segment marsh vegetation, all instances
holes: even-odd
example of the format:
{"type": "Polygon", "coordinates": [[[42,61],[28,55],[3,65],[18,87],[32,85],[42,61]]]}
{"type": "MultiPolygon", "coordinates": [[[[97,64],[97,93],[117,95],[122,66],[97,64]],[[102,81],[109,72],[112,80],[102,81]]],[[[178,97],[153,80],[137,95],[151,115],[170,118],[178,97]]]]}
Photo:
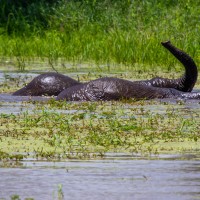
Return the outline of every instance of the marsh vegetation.
{"type": "MultiPolygon", "coordinates": [[[[0,186],[0,199],[59,199],[79,199],[83,197],[89,199],[144,198],[156,199],[159,195],[160,199],[184,199],[199,198],[199,173],[200,105],[199,101],[167,100],[140,101],[130,100],[103,102],[74,102],[56,101],[52,98],[44,101],[37,101],[33,98],[19,99],[10,94],[27,84],[34,77],[43,72],[52,71],[57,71],[83,82],[106,76],[110,76],[132,80],[139,80],[150,79],[157,76],[168,78],[179,78],[183,72],[183,66],[160,45],[160,41],[171,40],[173,44],[188,53],[195,61],[198,67],[200,62],[200,40],[199,36],[200,24],[200,6],[197,0],[98,0],[54,0],[29,0],[0,0],[0,158],[1,181],[0,186]]],[[[200,89],[200,83],[198,79],[195,89],[200,89]]]]}
{"type": "MultiPolygon", "coordinates": [[[[198,111],[189,110],[182,101],[177,105],[165,105],[165,102],[141,101],[136,102],[132,100],[119,102],[84,102],[82,103],[58,102],[52,99],[48,103],[36,102],[30,102],[35,104],[34,110],[22,112],[16,115],[12,114],[1,114],[0,122],[1,144],[1,152],[0,159],[9,158],[19,160],[28,157],[33,157],[39,159],[53,159],[80,158],[84,159],[105,157],[105,153],[111,152],[138,153],[141,155],[147,155],[165,153],[170,153],[199,152],[199,116],[198,111]],[[157,104],[158,109],[152,106],[157,104]]],[[[27,107],[28,102],[23,104],[27,107]]]]}
{"type": "MultiPolygon", "coordinates": [[[[1,33],[0,38],[0,53],[2,65],[12,59],[15,69],[24,70],[30,69],[30,65],[26,62],[33,61],[38,62],[38,59],[44,61],[51,67],[56,70],[59,63],[65,69],[70,61],[73,65],[86,63],[92,71],[93,66],[96,70],[105,71],[116,70],[116,65],[125,70],[130,69],[134,70],[139,69],[143,71],[149,69],[157,70],[159,68],[169,70],[173,69],[177,63],[160,45],[160,41],[170,40],[177,46],[187,52],[199,63],[199,46],[200,40],[198,36],[199,30],[199,6],[198,2],[194,0],[164,1],[152,1],[154,0],[142,1],[137,0],[115,1],[112,0],[90,1],[81,0],[77,1],[36,1],[32,0],[27,3],[24,1],[10,1],[2,0],[0,8],[0,29],[1,33]]],[[[78,70],[82,70],[79,65],[78,70]]],[[[179,70],[178,66],[175,70],[179,70]]]]}
{"type": "MultiPolygon", "coordinates": [[[[81,81],[86,81],[105,76],[113,76],[132,80],[147,79],[157,76],[172,78],[179,77],[183,70],[182,66],[160,45],[161,41],[170,39],[177,46],[187,52],[199,65],[199,46],[200,40],[198,36],[199,30],[199,3],[193,0],[165,1],[114,1],[110,0],[94,1],[31,1],[27,3],[23,1],[8,1],[2,0],[0,8],[0,65],[5,73],[0,88],[1,93],[12,92],[18,89],[31,80],[28,72],[58,71],[65,74],[73,72],[73,77],[81,81]],[[20,71],[28,75],[19,77],[8,76],[8,71],[20,71]]],[[[164,114],[156,113],[144,108],[149,105],[161,105],[165,103],[140,101],[102,102],[75,103],[65,102],[57,102],[51,100],[47,102],[24,102],[22,106],[34,105],[34,109],[16,115],[1,113],[0,122],[1,145],[0,158],[12,158],[21,159],[30,155],[39,158],[55,159],[68,158],[94,158],[104,156],[106,152],[131,152],[145,154],[168,152],[200,151],[197,143],[199,139],[199,127],[198,112],[178,109],[183,105],[166,105],[164,114]],[[65,110],[71,112],[66,114],[65,110]]]]}

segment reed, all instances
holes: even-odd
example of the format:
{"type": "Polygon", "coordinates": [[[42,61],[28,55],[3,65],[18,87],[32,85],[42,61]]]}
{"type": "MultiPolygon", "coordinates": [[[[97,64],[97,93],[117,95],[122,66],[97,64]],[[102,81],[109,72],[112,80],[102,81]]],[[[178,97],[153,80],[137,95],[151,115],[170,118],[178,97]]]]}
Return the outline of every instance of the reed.
{"type": "MultiPolygon", "coordinates": [[[[108,65],[107,70],[113,64],[122,65],[124,70],[128,68],[134,69],[138,66],[143,66],[142,70],[160,68],[170,70],[178,63],[166,50],[161,47],[160,42],[169,39],[177,46],[183,49],[191,55],[198,64],[200,60],[199,53],[199,46],[200,40],[198,36],[200,27],[199,22],[199,7],[198,2],[194,0],[160,1],[149,0],[145,1],[134,0],[118,1],[107,0],[95,1],[63,1],[56,4],[48,4],[43,1],[39,3],[35,2],[26,7],[25,11],[22,9],[15,10],[6,16],[5,7],[3,13],[1,6],[1,19],[4,19],[1,24],[0,47],[0,55],[3,59],[14,58],[24,62],[36,59],[47,59],[49,63],[56,63],[61,57],[63,62],[86,63],[94,63],[99,66],[103,64],[108,65]]],[[[26,64],[24,66],[18,69],[25,70],[26,64]]]]}

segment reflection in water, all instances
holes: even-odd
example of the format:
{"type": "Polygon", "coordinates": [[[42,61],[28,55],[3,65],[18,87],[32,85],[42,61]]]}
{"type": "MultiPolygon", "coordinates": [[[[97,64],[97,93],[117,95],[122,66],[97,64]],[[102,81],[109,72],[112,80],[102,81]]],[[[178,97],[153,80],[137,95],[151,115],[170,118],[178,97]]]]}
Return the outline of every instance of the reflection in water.
{"type": "Polygon", "coordinates": [[[96,161],[54,162],[24,162],[24,168],[0,168],[0,174],[1,178],[0,185],[0,198],[7,198],[14,194],[18,194],[21,198],[30,197],[37,199],[53,199],[53,195],[57,192],[58,185],[62,183],[62,190],[64,195],[64,199],[74,200],[77,199],[116,199],[128,199],[153,199],[188,200],[200,198],[200,171],[199,169],[200,161],[163,160],[100,160],[96,161]]]}

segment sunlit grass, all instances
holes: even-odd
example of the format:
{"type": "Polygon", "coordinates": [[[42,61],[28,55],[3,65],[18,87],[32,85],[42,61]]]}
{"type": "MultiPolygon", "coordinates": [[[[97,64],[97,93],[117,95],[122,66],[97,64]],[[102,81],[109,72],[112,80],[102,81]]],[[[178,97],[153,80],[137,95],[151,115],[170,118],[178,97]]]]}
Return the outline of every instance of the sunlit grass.
{"type": "MultiPolygon", "coordinates": [[[[71,62],[75,64],[84,63],[95,63],[96,67],[103,64],[107,66],[104,70],[110,70],[110,66],[114,63],[123,65],[124,71],[128,68],[135,69],[136,66],[143,65],[142,70],[146,68],[154,69],[160,67],[164,69],[170,70],[175,66],[177,62],[169,52],[160,45],[160,41],[171,40],[173,44],[186,51],[199,63],[200,59],[198,55],[200,50],[199,47],[200,40],[198,36],[199,30],[199,6],[197,2],[192,0],[184,1],[169,1],[157,2],[149,0],[150,1],[118,1],[114,2],[110,1],[94,1],[93,3],[88,1],[78,2],[65,1],[55,8],[50,17],[46,15],[49,25],[47,29],[34,28],[34,24],[24,25],[24,30],[22,35],[21,29],[14,29],[12,34],[0,34],[0,54],[3,59],[16,58],[16,68],[23,70],[27,69],[26,61],[37,59],[47,59],[47,64],[53,67],[57,66],[60,57],[63,63],[71,62]]],[[[24,19],[25,23],[30,23],[24,19]]],[[[19,25],[21,19],[19,16],[19,25]]]]}

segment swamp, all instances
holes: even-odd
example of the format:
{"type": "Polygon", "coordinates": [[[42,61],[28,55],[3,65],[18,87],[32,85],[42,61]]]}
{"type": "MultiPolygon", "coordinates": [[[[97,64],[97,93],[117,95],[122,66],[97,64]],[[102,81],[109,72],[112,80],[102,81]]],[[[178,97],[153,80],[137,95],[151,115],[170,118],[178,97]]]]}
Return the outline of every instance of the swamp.
{"type": "MultiPolygon", "coordinates": [[[[23,0],[17,2],[2,0],[0,4],[0,131],[0,200],[43,199],[67,200],[76,199],[161,199],[183,200],[200,199],[200,100],[174,99],[161,99],[145,100],[125,99],[118,101],[76,102],[56,101],[54,97],[11,96],[13,92],[23,87],[39,74],[52,71],[61,73],[80,81],[84,82],[107,76],[121,78],[128,80],[144,80],[156,77],[175,78],[181,77],[184,72],[183,66],[168,52],[159,44],[163,41],[169,40],[189,54],[194,60],[198,67],[200,63],[200,40],[199,36],[200,24],[200,7],[197,1],[191,0],[140,1],[136,0],[116,1],[109,0],[89,1],[82,0],[58,1],[44,0],[39,2],[34,0],[27,2],[23,0]]],[[[200,92],[200,78],[198,79],[192,92],[200,92]]]]}

